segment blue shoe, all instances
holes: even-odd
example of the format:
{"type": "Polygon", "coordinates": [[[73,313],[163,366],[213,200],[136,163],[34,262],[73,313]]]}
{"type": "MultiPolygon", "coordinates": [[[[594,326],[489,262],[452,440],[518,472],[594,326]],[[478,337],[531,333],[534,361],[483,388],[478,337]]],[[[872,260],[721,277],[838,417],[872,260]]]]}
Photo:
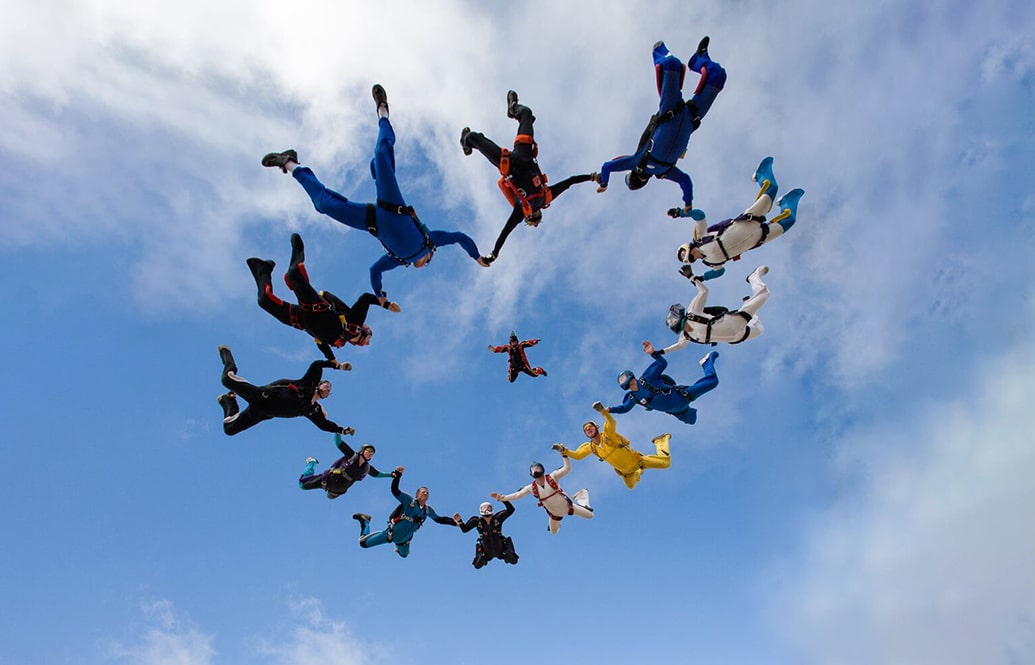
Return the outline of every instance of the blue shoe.
{"type": "Polygon", "coordinates": [[[780,208],[780,214],[770,222],[780,223],[786,231],[796,220],[796,211],[799,200],[805,193],[802,188],[796,188],[787,193],[776,202],[780,208]]]}
{"type": "Polygon", "coordinates": [[[664,69],[677,70],[682,70],[683,64],[676,56],[672,55],[663,41],[659,41],[654,45],[652,54],[654,65],[664,69]]]}
{"type": "Polygon", "coordinates": [[[719,352],[715,351],[710,351],[707,355],[700,359],[699,364],[703,367],[709,362],[715,363],[713,361],[719,357],[719,352]]]}
{"type": "Polygon", "coordinates": [[[710,37],[706,36],[699,42],[697,50],[691,57],[687,64],[688,69],[695,71],[699,71],[702,66],[708,63],[712,62],[708,53],[708,48],[710,41],[710,37]]]}
{"type": "Polygon", "coordinates": [[[752,179],[760,185],[760,190],[756,198],[756,200],[763,195],[768,195],[771,200],[775,200],[778,189],[778,184],[772,171],[773,157],[767,155],[760,163],[756,169],[752,179]]]}

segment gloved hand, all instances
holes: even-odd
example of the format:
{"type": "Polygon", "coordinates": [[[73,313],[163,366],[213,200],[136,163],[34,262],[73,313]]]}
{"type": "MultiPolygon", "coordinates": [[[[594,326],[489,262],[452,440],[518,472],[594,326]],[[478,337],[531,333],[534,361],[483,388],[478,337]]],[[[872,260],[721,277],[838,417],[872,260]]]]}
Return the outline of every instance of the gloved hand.
{"type": "Polygon", "coordinates": [[[693,268],[691,264],[683,264],[679,269],[679,273],[688,279],[692,280],[696,277],[693,273],[693,268]]]}

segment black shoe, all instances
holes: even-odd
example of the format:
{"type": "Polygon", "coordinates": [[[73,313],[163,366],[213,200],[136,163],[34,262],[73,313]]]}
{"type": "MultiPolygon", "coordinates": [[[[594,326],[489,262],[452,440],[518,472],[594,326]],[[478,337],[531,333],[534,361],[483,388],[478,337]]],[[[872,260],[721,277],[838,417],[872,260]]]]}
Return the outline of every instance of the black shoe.
{"type": "Polygon", "coordinates": [[[468,145],[466,140],[471,131],[469,127],[462,128],[460,139],[460,143],[464,154],[468,156],[472,154],[473,151],[471,147],[468,145]]]}
{"type": "Polygon", "coordinates": [[[372,88],[372,94],[377,110],[380,111],[381,106],[384,106],[387,111],[388,107],[387,96],[385,89],[379,84],[375,84],[372,88]]]}
{"type": "Polygon", "coordinates": [[[304,244],[299,234],[295,233],[292,233],[291,238],[292,253],[290,265],[293,267],[305,262],[304,244]]]}
{"type": "Polygon", "coordinates": [[[264,260],[254,257],[246,259],[246,262],[251,271],[258,286],[262,289],[271,284],[271,276],[275,266],[275,262],[271,260],[264,260]]]}
{"type": "Polygon", "coordinates": [[[708,45],[709,47],[710,40],[709,36],[705,36],[699,43],[696,51],[698,55],[707,55],[708,45]]]}
{"type": "Polygon", "coordinates": [[[228,418],[238,413],[239,409],[236,399],[236,395],[232,392],[228,392],[228,393],[218,396],[217,401],[223,409],[225,418],[228,418]]]}
{"type": "Polygon", "coordinates": [[[355,513],[352,517],[361,523],[368,522],[372,519],[370,515],[361,513],[355,513]]]}
{"type": "Polygon", "coordinates": [[[507,116],[510,118],[516,118],[517,116],[516,107],[518,103],[518,96],[516,92],[510,89],[507,93],[507,116]]]}
{"type": "Polygon", "coordinates": [[[262,166],[267,167],[279,167],[284,173],[288,172],[286,167],[288,163],[292,161],[298,164],[298,159],[297,152],[291,148],[285,151],[277,153],[270,153],[264,156],[261,161],[262,166]]]}
{"type": "Polygon", "coordinates": [[[231,352],[229,348],[224,345],[219,345],[218,350],[220,357],[223,362],[225,371],[236,373],[237,371],[237,367],[231,352]]]}

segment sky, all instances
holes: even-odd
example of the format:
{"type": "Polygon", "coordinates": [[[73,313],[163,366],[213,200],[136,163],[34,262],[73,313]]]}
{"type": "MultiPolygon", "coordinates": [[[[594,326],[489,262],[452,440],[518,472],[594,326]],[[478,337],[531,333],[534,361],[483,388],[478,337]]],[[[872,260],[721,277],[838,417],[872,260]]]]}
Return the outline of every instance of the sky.
{"type": "MultiPolygon", "coordinates": [[[[0,665],[313,663],[523,663],[540,656],[567,662],[1014,664],[1035,662],[1035,411],[1033,232],[1035,228],[1035,8],[1029,2],[738,2],[691,6],[678,2],[362,3],[185,0],[172,11],[120,0],[2,3],[6,31],[0,48],[0,230],[4,435],[0,456],[0,665]],[[401,190],[429,227],[465,231],[487,252],[509,212],[490,164],[458,146],[465,125],[507,145],[517,126],[505,115],[508,88],[535,111],[540,164],[553,183],[632,150],[657,101],[650,46],[660,39],[685,60],[705,34],[729,79],[679,165],[694,179],[694,204],[714,220],[735,216],[753,201],[755,165],[770,154],[781,192],[804,187],[797,223],[786,235],[745,255],[711,285],[710,303],[735,307],[750,290],[742,280],[757,264],[770,266],[764,336],[718,350],[719,388],[699,399],[696,426],[642,408],[618,417],[618,429],[642,452],[659,433],[672,433],[672,468],[647,472],[633,491],[594,458],[577,461],[561,487],[590,490],[595,519],[566,518],[555,536],[532,498],[521,499],[506,526],[521,560],[473,569],[475,534],[428,522],[403,560],[386,547],[360,550],[354,512],[370,513],[378,529],[395,504],[387,480],[369,478],[335,501],[296,486],[307,455],[334,461],[333,438],[303,420],[274,420],[230,438],[221,432],[218,344],[232,347],[243,377],[258,382],[299,375],[320,355],[306,334],[281,325],[257,307],[247,256],[276,260],[278,293],[293,231],[303,235],[312,282],[350,301],[368,289],[368,268],[382,253],[377,241],[317,213],[296,182],[258,163],[264,153],[293,148],[326,184],[356,202],[375,198],[367,166],[378,129],[369,87],[380,82],[388,91],[401,190]]],[[[553,442],[578,445],[593,402],[619,403],[618,373],[647,367],[641,341],[671,344],[667,308],[694,295],[674,256],[692,226],[664,214],[680,202],[678,186],[657,180],[631,193],[617,177],[606,192],[576,185],[551,205],[540,228],[518,227],[488,271],[448,246],[425,268],[387,272],[384,286],[402,312],[372,311],[373,344],[340,352],[354,370],[332,373],[328,415],[377,447],[375,467],[404,466],[403,491],[426,485],[438,513],[473,515],[491,491],[510,492],[525,484],[530,461],[560,466],[553,442]],[[513,331],[543,341],[528,354],[549,376],[507,383],[505,357],[487,352],[513,331]]],[[[670,374],[689,384],[700,376],[698,346],[670,355],[670,374]]]]}

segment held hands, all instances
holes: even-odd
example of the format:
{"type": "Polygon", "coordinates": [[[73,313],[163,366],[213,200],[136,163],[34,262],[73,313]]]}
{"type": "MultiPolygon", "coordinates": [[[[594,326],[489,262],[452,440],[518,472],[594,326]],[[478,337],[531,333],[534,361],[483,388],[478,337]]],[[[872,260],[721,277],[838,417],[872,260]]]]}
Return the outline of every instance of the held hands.
{"type": "Polygon", "coordinates": [[[496,500],[501,501],[501,494],[497,492],[492,492],[488,495],[492,498],[496,500]]]}
{"type": "Polygon", "coordinates": [[[668,216],[672,218],[683,218],[691,216],[691,206],[686,206],[682,208],[672,208],[667,211],[668,216]]]}
{"type": "Polygon", "coordinates": [[[553,450],[559,452],[563,457],[567,457],[569,452],[566,448],[562,443],[556,443],[551,446],[553,450]]]}
{"type": "Polygon", "coordinates": [[[462,524],[463,521],[461,515],[458,513],[454,513],[453,518],[454,522],[458,525],[462,524]]]}
{"type": "Polygon", "coordinates": [[[390,474],[394,477],[399,477],[403,474],[404,470],[404,466],[399,466],[390,474]]]}
{"type": "Polygon", "coordinates": [[[378,299],[380,306],[392,312],[397,313],[401,311],[401,308],[398,303],[388,301],[386,295],[379,295],[378,299]]]}
{"type": "Polygon", "coordinates": [[[341,362],[335,361],[336,365],[335,368],[339,370],[346,371],[351,371],[352,367],[351,363],[347,362],[341,362]]]}
{"type": "Polygon", "coordinates": [[[653,354],[655,351],[653,344],[649,341],[644,341],[642,344],[644,352],[648,354],[653,354]]]}
{"type": "Polygon", "coordinates": [[[598,172],[593,172],[590,179],[598,184],[597,193],[601,193],[607,190],[607,186],[602,183],[600,175],[598,172]]]}
{"type": "Polygon", "coordinates": [[[476,260],[479,265],[485,268],[489,268],[491,264],[495,259],[495,257],[489,256],[479,256],[476,260]]]}
{"type": "Polygon", "coordinates": [[[346,427],[342,429],[341,434],[344,435],[354,435],[355,433],[355,429],[350,426],[351,427],[346,427]]]}
{"type": "Polygon", "coordinates": [[[679,273],[688,279],[693,280],[697,279],[693,273],[693,268],[691,264],[683,264],[679,269],[679,273]]]}
{"type": "Polygon", "coordinates": [[[598,412],[602,413],[607,412],[607,410],[600,401],[597,401],[592,404],[592,408],[598,412]]]}

